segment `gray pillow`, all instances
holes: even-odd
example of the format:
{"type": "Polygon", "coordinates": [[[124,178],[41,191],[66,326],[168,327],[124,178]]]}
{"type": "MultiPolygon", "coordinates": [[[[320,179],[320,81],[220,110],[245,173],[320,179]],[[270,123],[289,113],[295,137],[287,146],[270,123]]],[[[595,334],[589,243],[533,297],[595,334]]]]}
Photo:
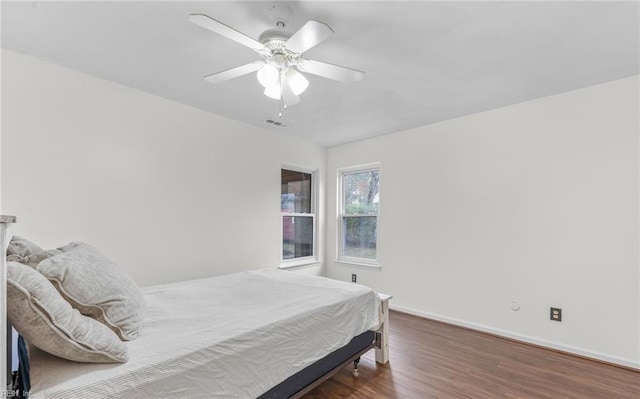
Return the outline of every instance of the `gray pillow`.
{"type": "Polygon", "coordinates": [[[49,279],[67,301],[82,313],[101,322],[110,328],[123,340],[132,340],[136,338],[143,319],[144,301],[139,289],[130,277],[113,263],[94,248],[87,244],[81,243],[72,243],[64,247],[58,248],[62,253],[45,259],[37,265],[37,270],[49,279]]]}
{"type": "Polygon", "coordinates": [[[107,327],[97,321],[82,315],[69,304],[64,299],[47,279],[31,267],[14,262],[7,262],[7,315],[9,320],[16,329],[28,342],[45,351],[59,357],[80,362],[105,363],[126,362],[128,358],[126,345],[107,327]]]}
{"type": "Polygon", "coordinates": [[[14,261],[24,263],[24,258],[29,256],[44,251],[39,246],[28,240],[24,238],[18,236],[14,236],[9,244],[7,248],[6,254],[9,261],[14,261]]]}
{"type": "Polygon", "coordinates": [[[60,250],[54,249],[49,250],[44,250],[40,252],[34,253],[25,257],[21,257],[20,260],[15,260],[8,257],[8,260],[16,261],[20,263],[24,264],[33,268],[36,268],[39,263],[48,258],[62,253],[60,250]]]}

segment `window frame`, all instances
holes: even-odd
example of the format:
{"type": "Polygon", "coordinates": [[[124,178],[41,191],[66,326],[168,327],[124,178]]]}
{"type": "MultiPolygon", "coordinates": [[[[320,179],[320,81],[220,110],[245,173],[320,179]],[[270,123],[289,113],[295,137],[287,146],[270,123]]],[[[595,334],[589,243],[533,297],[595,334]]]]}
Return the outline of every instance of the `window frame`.
{"type": "Polygon", "coordinates": [[[341,168],[337,169],[337,198],[337,220],[336,253],[336,262],[370,268],[381,269],[379,241],[380,243],[380,225],[379,223],[381,211],[381,203],[379,200],[377,214],[356,214],[346,215],[345,209],[344,176],[350,174],[378,171],[379,183],[378,196],[381,191],[382,183],[381,163],[372,163],[341,168]],[[372,259],[346,256],[343,255],[345,238],[344,233],[345,218],[360,217],[376,217],[376,258],[372,259]]]}
{"type": "MultiPolygon", "coordinates": [[[[279,171],[281,177],[283,169],[312,175],[311,176],[310,213],[288,212],[281,212],[280,219],[280,263],[279,268],[284,269],[320,263],[318,252],[319,239],[318,234],[319,229],[318,222],[318,209],[319,193],[318,170],[302,166],[282,163],[279,171]],[[283,249],[284,244],[283,239],[283,222],[285,217],[312,217],[312,232],[313,236],[312,241],[312,255],[303,257],[288,259],[283,258],[283,249]]],[[[282,179],[280,176],[280,187],[282,185],[282,179]]],[[[281,187],[280,189],[280,196],[282,193],[281,187]]]]}

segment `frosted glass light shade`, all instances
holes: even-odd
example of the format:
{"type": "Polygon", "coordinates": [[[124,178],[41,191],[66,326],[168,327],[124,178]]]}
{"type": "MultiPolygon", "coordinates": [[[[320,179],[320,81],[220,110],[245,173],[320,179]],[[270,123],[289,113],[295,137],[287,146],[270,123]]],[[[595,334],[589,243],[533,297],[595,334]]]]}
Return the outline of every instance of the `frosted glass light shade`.
{"type": "Polygon", "coordinates": [[[295,95],[299,95],[307,89],[309,82],[301,73],[296,70],[292,68],[288,68],[285,73],[285,77],[286,81],[289,85],[292,91],[295,95]]]}
{"type": "Polygon", "coordinates": [[[280,85],[276,83],[276,84],[269,86],[265,87],[265,89],[264,94],[269,97],[276,100],[280,100],[281,98],[281,94],[280,85]]]}
{"type": "Polygon", "coordinates": [[[268,88],[272,86],[276,86],[278,83],[279,73],[278,69],[273,66],[274,65],[266,64],[257,72],[257,78],[259,82],[263,87],[268,88]]]}

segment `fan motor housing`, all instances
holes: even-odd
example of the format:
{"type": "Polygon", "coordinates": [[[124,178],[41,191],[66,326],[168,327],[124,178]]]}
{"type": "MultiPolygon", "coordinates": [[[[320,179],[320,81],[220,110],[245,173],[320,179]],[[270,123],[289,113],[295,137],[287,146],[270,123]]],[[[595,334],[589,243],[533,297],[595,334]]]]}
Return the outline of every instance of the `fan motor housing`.
{"type": "Polygon", "coordinates": [[[276,64],[283,64],[285,65],[280,67],[286,67],[286,65],[296,65],[300,58],[300,54],[294,53],[290,51],[286,48],[286,41],[291,37],[292,33],[279,29],[271,29],[264,32],[260,35],[259,40],[269,51],[269,54],[263,56],[267,62],[276,61],[276,64]],[[283,57],[283,60],[276,60],[278,56],[283,57]]]}
{"type": "MultiPolygon", "coordinates": [[[[293,34],[285,30],[277,29],[270,29],[260,34],[258,41],[264,45],[269,48],[269,43],[275,41],[285,43],[293,34]]],[[[283,46],[278,46],[281,47],[283,46]]]]}

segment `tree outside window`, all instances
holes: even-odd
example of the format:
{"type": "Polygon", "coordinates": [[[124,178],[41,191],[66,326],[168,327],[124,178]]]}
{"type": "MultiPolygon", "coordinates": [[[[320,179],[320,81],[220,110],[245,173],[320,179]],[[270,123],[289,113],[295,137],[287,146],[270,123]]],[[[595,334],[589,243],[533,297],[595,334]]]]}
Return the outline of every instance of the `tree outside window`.
{"type": "Polygon", "coordinates": [[[379,167],[370,167],[361,169],[350,169],[341,173],[341,194],[339,259],[358,263],[373,264],[377,263],[377,227],[380,199],[380,172],[379,167]]]}

